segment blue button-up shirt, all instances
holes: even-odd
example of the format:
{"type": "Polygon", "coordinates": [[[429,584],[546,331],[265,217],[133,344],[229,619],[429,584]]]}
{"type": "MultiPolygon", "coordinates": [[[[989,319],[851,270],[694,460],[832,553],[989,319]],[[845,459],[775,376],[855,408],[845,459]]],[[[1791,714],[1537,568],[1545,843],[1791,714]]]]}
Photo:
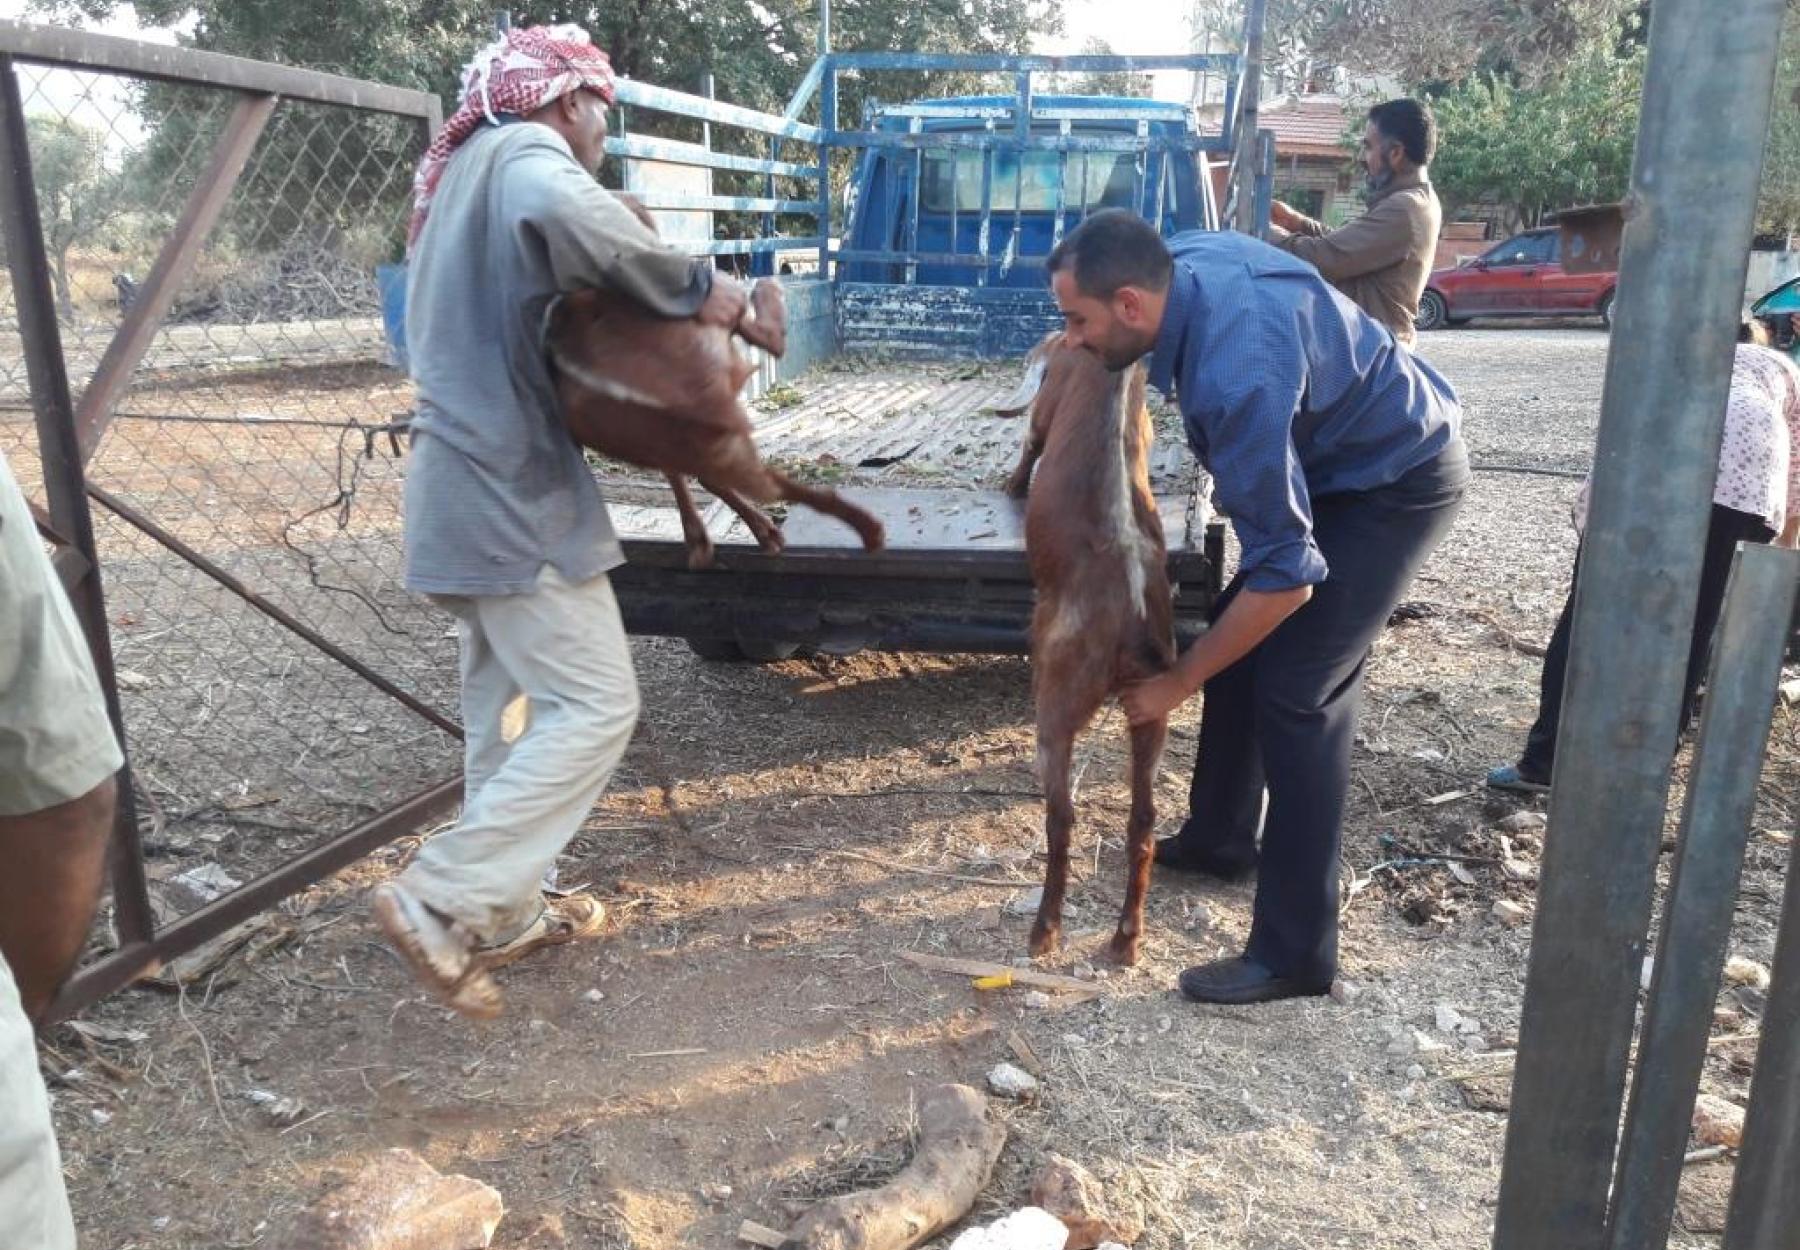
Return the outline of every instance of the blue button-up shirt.
{"type": "Polygon", "coordinates": [[[1215,478],[1217,495],[1239,538],[1245,587],[1272,592],[1322,582],[1329,570],[1312,534],[1313,497],[1385,487],[1459,443],[1460,407],[1450,384],[1323,280],[1315,268],[1254,238],[1234,232],[1191,232],[1169,240],[1175,268],[1160,333],[1149,364],[1149,382],[1179,404],[1191,448],[1215,478]]]}

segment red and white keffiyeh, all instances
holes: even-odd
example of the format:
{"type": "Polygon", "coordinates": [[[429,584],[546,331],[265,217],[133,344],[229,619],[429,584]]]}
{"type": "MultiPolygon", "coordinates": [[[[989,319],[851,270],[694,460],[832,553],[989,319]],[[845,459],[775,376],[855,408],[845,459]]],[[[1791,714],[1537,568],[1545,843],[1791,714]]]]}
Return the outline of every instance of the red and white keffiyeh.
{"type": "Polygon", "coordinates": [[[573,91],[586,88],[599,94],[610,104],[614,99],[614,78],[607,54],[592,43],[588,33],[577,25],[553,25],[511,30],[476,54],[464,71],[458,109],[444,124],[424,155],[414,179],[415,202],[408,233],[409,252],[421,232],[435,191],[454,152],[485,122],[492,122],[501,114],[527,115],[573,91]]]}

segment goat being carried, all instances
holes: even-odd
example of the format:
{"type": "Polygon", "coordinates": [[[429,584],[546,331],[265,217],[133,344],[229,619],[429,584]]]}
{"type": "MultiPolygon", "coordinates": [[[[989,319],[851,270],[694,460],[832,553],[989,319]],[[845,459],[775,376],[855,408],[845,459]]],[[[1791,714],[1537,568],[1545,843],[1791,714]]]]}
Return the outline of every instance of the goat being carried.
{"type": "MultiPolygon", "coordinates": [[[[1106,700],[1127,685],[1164,672],[1175,661],[1171,598],[1161,520],[1149,487],[1148,452],[1152,436],[1141,365],[1116,373],[1054,332],[1027,356],[1027,376],[1019,391],[995,410],[1011,414],[1032,410],[1023,455],[1006,488],[1014,497],[1027,497],[1026,546],[1037,598],[1031,636],[1040,779],[1045,789],[1049,857],[1044,895],[1030,938],[1031,954],[1042,955],[1059,947],[1072,822],[1071,761],[1074,740],[1106,700]]],[[[1122,964],[1136,963],[1152,861],[1155,775],[1166,736],[1166,719],[1131,728],[1131,809],[1127,833],[1128,891],[1110,953],[1122,964]]]]}
{"type": "MultiPolygon", "coordinates": [[[[879,520],[831,490],[802,484],[762,462],[751,439],[751,425],[738,396],[755,367],[733,336],[780,357],[786,350],[786,311],[780,284],[764,278],[754,284],[745,316],[732,331],[693,320],[658,317],[622,293],[596,289],[579,290],[556,299],[547,312],[545,342],[554,368],[565,425],[580,444],[598,452],[665,473],[679,507],[691,568],[710,566],[714,549],[684,477],[691,476],[740,515],[763,551],[779,552],[784,544],[778,527],[754,505],[787,499],[837,517],[856,530],[867,550],[880,549],[885,538],[879,520]]],[[[618,197],[653,231],[656,225],[642,206],[623,194],[618,197]]]]}

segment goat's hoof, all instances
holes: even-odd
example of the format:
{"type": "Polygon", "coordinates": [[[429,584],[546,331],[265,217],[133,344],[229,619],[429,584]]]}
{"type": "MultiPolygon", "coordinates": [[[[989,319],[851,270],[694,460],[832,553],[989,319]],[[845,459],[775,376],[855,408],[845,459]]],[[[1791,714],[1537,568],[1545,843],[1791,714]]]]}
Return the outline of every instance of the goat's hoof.
{"type": "Polygon", "coordinates": [[[764,532],[759,532],[755,536],[759,548],[763,553],[773,555],[779,554],[785,550],[785,541],[779,529],[772,528],[764,532]]]}
{"type": "Polygon", "coordinates": [[[1138,963],[1140,954],[1140,940],[1136,937],[1127,937],[1122,934],[1115,934],[1109,945],[1108,952],[1110,960],[1122,966],[1134,966],[1138,963]]]}
{"type": "Polygon", "coordinates": [[[1004,492],[1007,496],[1015,500],[1026,500],[1029,496],[1029,480],[1021,481],[1012,478],[1005,485],[1004,492]]]}
{"type": "Polygon", "coordinates": [[[1061,947],[1061,935],[1060,926],[1040,926],[1033,928],[1028,944],[1028,952],[1033,957],[1040,957],[1057,952],[1061,947]]]}
{"type": "Polygon", "coordinates": [[[879,521],[870,518],[865,525],[857,526],[866,551],[878,551],[883,549],[885,545],[885,529],[879,521]]]}

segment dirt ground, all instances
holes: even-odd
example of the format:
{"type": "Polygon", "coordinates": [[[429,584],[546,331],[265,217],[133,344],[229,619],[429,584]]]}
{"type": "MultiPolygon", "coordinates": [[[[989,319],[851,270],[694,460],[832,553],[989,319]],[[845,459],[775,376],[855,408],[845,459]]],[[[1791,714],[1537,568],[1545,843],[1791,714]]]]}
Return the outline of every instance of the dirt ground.
{"type": "MultiPolygon", "coordinates": [[[[1594,328],[1459,330],[1425,337],[1421,352],[1461,390],[1479,473],[1466,509],[1372,657],[1345,840],[1342,994],[1249,1009],[1198,1009],[1173,993],[1179,969],[1241,946],[1252,891],[1162,876],[1152,886],[1145,960],[1130,971],[1108,966],[1101,953],[1122,896],[1123,744],[1116,714],[1085,737],[1069,948],[1045,967],[1094,982],[1096,997],[1034,1005],[1021,987],[987,992],[903,961],[909,951],[1009,962],[1022,957],[1028,921],[1005,908],[1038,880],[1041,813],[1033,777],[1028,664],[1018,659],[868,655],[739,667],[701,662],[675,642],[635,641],[645,715],[620,775],[559,867],[563,882],[594,887],[612,911],[604,942],[549,952],[500,974],[509,1014],[487,1027],[454,1019],[422,997],[375,934],[360,900],[418,844],[399,842],[279,909],[273,942],[181,994],[126,990],[53,1033],[42,1052],[84,1247],[107,1250],[254,1246],[336,1175],[396,1144],[498,1187],[509,1209],[496,1246],[650,1250],[729,1245],[742,1218],[781,1227],[815,1198],[870,1183],[900,1164],[916,1091],[939,1081],[980,1082],[1018,1034],[1043,1061],[1042,1097],[1001,1110],[1012,1136],[978,1211],[994,1215],[1022,1204],[1035,1165],[1052,1149],[1086,1164],[1147,1212],[1149,1250],[1291,1250],[1334,1246],[1473,1250],[1489,1242],[1529,930],[1494,918],[1497,900],[1531,909],[1541,832],[1502,833],[1500,820],[1538,805],[1478,789],[1485,768],[1514,756],[1534,705],[1538,663],[1528,650],[1547,635],[1568,584],[1574,479],[1502,470],[1585,470],[1598,411],[1606,337],[1594,328]]],[[[1794,817],[1800,721],[1778,710],[1732,950],[1767,962],[1794,817]]],[[[1714,1246],[1729,1162],[1690,1169],[1676,1246],[1714,1246]]],[[[1157,797],[1165,832],[1182,818],[1199,705],[1178,715],[1157,797]]],[[[1722,1043],[1709,1060],[1707,1088],[1741,1102],[1748,1089],[1749,1043],[1722,1043]]],[[[1720,1036],[1755,1028],[1755,1002],[1726,991],[1720,1036]]]]}

